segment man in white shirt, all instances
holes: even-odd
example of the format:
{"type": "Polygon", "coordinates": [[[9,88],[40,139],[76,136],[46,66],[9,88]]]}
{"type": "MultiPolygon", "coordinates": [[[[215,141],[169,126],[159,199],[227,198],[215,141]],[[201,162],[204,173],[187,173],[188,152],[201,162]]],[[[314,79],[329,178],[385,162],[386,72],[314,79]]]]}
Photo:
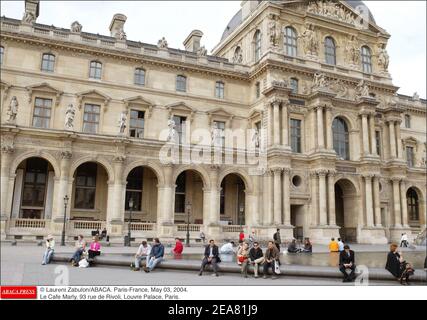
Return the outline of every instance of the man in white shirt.
{"type": "Polygon", "coordinates": [[[135,256],[134,267],[133,271],[140,271],[141,261],[145,259],[147,262],[147,259],[150,255],[151,251],[151,246],[146,242],[148,241],[142,241],[141,245],[139,247],[137,252],[135,256]]]}
{"type": "Polygon", "coordinates": [[[343,252],[344,250],[344,244],[341,238],[338,238],[338,240],[339,252],[343,252]]]}
{"type": "Polygon", "coordinates": [[[408,247],[408,237],[406,233],[403,233],[401,237],[400,247],[408,247]]]}
{"type": "Polygon", "coordinates": [[[233,246],[234,248],[234,242],[232,241],[221,246],[220,251],[221,254],[234,254],[235,252],[233,246]]]}

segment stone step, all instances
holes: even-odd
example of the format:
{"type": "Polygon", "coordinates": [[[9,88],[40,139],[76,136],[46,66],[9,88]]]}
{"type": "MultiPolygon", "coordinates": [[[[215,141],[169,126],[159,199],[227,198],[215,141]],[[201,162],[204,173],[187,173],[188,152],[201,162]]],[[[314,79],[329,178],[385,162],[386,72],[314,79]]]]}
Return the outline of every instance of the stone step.
{"type": "MultiPolygon", "coordinates": [[[[285,265],[281,265],[281,276],[293,276],[325,278],[343,278],[342,274],[337,268],[320,266],[285,265]]],[[[198,272],[200,269],[201,261],[193,260],[165,260],[156,267],[162,269],[181,270],[198,272]]],[[[95,264],[108,266],[123,267],[130,268],[130,264],[133,262],[132,258],[128,258],[110,255],[102,255],[95,258],[95,264]]],[[[369,279],[373,280],[388,281],[393,281],[397,283],[397,281],[389,272],[384,269],[374,268],[369,268],[369,279]]],[[[219,265],[220,272],[231,273],[240,273],[240,267],[236,263],[222,262],[219,265]]],[[[420,282],[426,282],[426,272],[423,270],[416,270],[414,276],[411,277],[411,281],[420,282]]],[[[70,257],[72,255],[59,254],[55,254],[53,261],[59,263],[69,263],[70,257]]],[[[249,273],[253,273],[253,267],[249,266],[249,273]]],[[[210,266],[207,270],[211,270],[210,266]]]]}

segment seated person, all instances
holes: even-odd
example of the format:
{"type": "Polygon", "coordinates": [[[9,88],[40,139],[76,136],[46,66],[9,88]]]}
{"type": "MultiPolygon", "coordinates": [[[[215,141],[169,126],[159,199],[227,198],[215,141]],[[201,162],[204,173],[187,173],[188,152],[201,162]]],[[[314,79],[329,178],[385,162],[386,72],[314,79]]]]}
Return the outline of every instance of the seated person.
{"type": "Polygon", "coordinates": [[[175,238],[175,246],[172,250],[172,253],[176,255],[178,255],[182,254],[183,250],[183,245],[179,238],[175,238]]]}
{"type": "Polygon", "coordinates": [[[155,238],[153,242],[153,245],[150,254],[149,259],[145,268],[144,267],[144,271],[148,273],[154,270],[156,266],[164,260],[164,247],[162,243],[161,245],[159,238],[155,238]]]}
{"type": "Polygon", "coordinates": [[[150,256],[151,250],[151,246],[144,240],[139,247],[137,253],[135,254],[134,267],[133,271],[138,271],[140,270],[141,262],[142,260],[146,260],[146,264],[149,256],[150,256]]]}
{"type": "Polygon", "coordinates": [[[235,252],[233,246],[234,248],[234,241],[229,242],[221,246],[220,251],[221,254],[234,254],[235,252]]]}
{"type": "Polygon", "coordinates": [[[259,245],[259,243],[255,241],[249,253],[249,257],[250,263],[254,265],[254,277],[257,278],[258,278],[258,267],[264,263],[264,257],[263,252],[259,245]]]}
{"type": "Polygon", "coordinates": [[[398,248],[397,244],[391,244],[390,248],[390,252],[388,253],[386,265],[386,269],[403,285],[409,284],[409,277],[414,274],[414,270],[411,264],[405,261],[401,252],[398,252],[398,248]]]}
{"type": "Polygon", "coordinates": [[[304,246],[303,251],[305,253],[312,253],[312,244],[309,239],[310,238],[305,238],[304,242],[304,246]]]}
{"type": "Polygon", "coordinates": [[[276,263],[279,263],[280,259],[280,253],[275,244],[273,241],[269,241],[267,249],[264,256],[264,260],[263,277],[266,280],[269,268],[273,269],[272,270],[273,276],[272,274],[272,279],[276,279],[277,277],[275,270],[276,266],[276,263]]]}
{"type": "Polygon", "coordinates": [[[287,249],[288,253],[297,253],[301,252],[301,249],[297,248],[296,241],[297,240],[293,239],[290,244],[289,244],[287,249]]]}
{"type": "Polygon", "coordinates": [[[90,264],[93,261],[95,257],[100,255],[101,253],[101,245],[100,245],[98,236],[94,236],[93,239],[92,243],[90,244],[90,248],[88,251],[88,256],[90,264]]]}
{"type": "Polygon", "coordinates": [[[343,273],[344,277],[343,282],[352,282],[356,279],[355,272],[356,267],[355,262],[355,256],[354,251],[350,250],[350,247],[347,245],[344,246],[344,251],[340,253],[339,260],[339,268],[342,273],[343,273]],[[347,273],[347,270],[351,270],[350,274],[347,273]]]}
{"type": "Polygon", "coordinates": [[[219,257],[219,252],[218,248],[215,244],[214,240],[209,240],[209,245],[205,247],[204,257],[202,261],[201,268],[198,276],[202,276],[204,269],[207,264],[211,264],[215,275],[216,276],[218,277],[218,265],[221,261],[219,257]]]}
{"type": "Polygon", "coordinates": [[[79,260],[80,262],[81,257],[84,252],[86,248],[86,242],[84,239],[83,235],[79,235],[78,238],[78,239],[75,244],[75,248],[76,250],[73,255],[71,259],[71,262],[72,266],[78,266],[79,260]]]}

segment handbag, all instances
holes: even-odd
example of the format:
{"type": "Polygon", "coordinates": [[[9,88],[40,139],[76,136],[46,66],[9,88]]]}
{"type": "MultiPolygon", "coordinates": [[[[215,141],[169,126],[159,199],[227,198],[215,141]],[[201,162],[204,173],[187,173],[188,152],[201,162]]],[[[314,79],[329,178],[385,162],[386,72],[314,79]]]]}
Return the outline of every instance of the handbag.
{"type": "Polygon", "coordinates": [[[242,263],[244,262],[246,258],[243,256],[238,256],[238,260],[241,264],[242,263]]]}
{"type": "Polygon", "coordinates": [[[280,274],[281,272],[279,264],[277,260],[274,261],[274,266],[275,274],[280,274]]]}

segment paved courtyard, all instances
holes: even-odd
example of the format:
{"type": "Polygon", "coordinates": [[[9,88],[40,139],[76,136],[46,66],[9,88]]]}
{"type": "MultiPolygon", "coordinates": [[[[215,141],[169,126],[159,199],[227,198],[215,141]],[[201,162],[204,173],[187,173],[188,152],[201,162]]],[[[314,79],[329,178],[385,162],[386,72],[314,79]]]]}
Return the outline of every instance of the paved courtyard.
{"type": "MultiPolygon", "coordinates": [[[[255,279],[251,278],[245,279],[236,274],[221,274],[219,278],[213,277],[208,273],[199,278],[196,272],[185,271],[157,270],[149,274],[142,272],[132,272],[126,268],[97,266],[97,267],[84,269],[67,266],[65,270],[62,264],[41,265],[41,258],[45,248],[32,244],[13,246],[5,242],[1,246],[1,285],[55,285],[64,273],[64,269],[68,275],[69,285],[237,285],[242,286],[251,285],[354,285],[352,284],[344,284],[338,279],[309,278],[301,277],[282,277],[276,280],[266,279],[255,279]]],[[[134,252],[136,248],[104,247],[104,253],[134,252]]],[[[395,285],[396,283],[388,281],[370,281],[370,285],[395,285]]],[[[73,247],[57,247],[57,252],[73,252],[73,247]]],[[[186,248],[187,252],[200,252],[201,248],[186,248]]]]}

